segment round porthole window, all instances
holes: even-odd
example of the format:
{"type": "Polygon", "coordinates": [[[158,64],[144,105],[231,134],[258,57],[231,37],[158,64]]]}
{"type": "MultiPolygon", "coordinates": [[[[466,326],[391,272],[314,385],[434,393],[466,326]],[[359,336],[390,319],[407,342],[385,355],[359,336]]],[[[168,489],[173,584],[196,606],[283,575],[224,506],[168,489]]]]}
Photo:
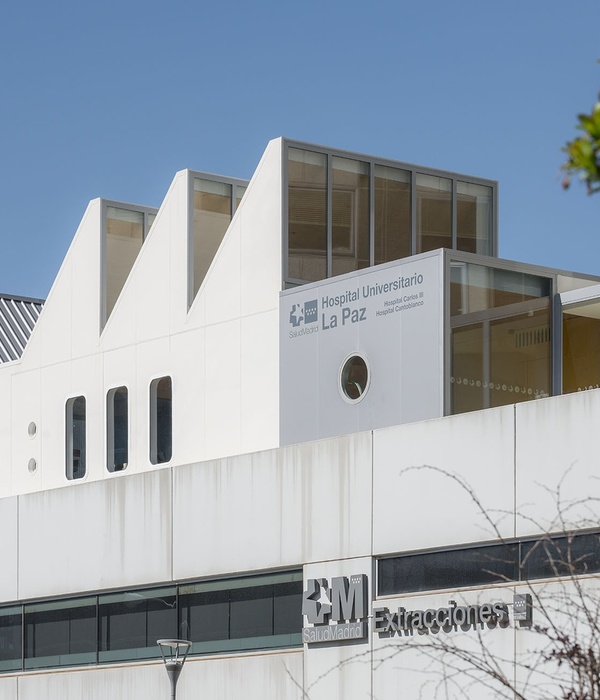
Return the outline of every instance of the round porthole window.
{"type": "Polygon", "coordinates": [[[31,458],[28,463],[28,470],[30,474],[32,474],[36,472],[37,468],[37,463],[35,459],[31,458]]]}
{"type": "Polygon", "coordinates": [[[343,397],[347,400],[354,403],[360,401],[364,396],[368,390],[370,379],[368,366],[364,358],[358,355],[350,355],[343,364],[340,375],[340,386],[343,397]]]}
{"type": "Polygon", "coordinates": [[[28,426],[28,435],[31,437],[35,437],[35,436],[37,432],[37,427],[35,423],[36,422],[30,422],[28,426]]]}

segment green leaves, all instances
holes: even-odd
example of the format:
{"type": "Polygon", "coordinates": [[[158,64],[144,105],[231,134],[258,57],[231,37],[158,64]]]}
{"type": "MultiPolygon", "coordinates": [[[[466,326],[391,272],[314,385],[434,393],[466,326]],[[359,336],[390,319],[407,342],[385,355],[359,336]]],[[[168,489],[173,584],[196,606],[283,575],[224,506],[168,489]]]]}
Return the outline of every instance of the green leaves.
{"type": "Polygon", "coordinates": [[[595,104],[590,114],[579,114],[577,128],[582,131],[583,135],[567,143],[562,149],[567,155],[567,161],[562,167],[566,174],[563,180],[563,189],[570,187],[571,177],[576,176],[586,184],[588,194],[600,192],[600,101],[595,104]]]}

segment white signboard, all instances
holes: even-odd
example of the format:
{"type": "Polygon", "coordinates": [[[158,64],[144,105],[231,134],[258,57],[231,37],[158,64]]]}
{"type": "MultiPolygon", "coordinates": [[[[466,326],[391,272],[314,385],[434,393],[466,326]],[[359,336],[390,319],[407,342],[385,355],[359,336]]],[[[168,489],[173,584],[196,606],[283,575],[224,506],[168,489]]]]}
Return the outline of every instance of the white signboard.
{"type": "Polygon", "coordinates": [[[442,415],[443,334],[441,252],[436,252],[350,274],[282,293],[280,299],[280,386],[281,444],[287,444],[435,417],[442,415]],[[343,374],[348,361],[356,357],[365,364],[357,382],[343,374]],[[356,385],[357,395],[345,393],[344,388],[350,382],[356,385]]]}

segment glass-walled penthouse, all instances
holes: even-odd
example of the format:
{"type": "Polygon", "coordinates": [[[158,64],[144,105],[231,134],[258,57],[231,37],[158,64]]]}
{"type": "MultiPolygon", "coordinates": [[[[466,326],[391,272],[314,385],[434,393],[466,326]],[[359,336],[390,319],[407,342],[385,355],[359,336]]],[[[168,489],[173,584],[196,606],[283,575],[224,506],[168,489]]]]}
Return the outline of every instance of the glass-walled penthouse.
{"type": "Polygon", "coordinates": [[[284,154],[286,199],[284,218],[285,283],[287,287],[320,280],[439,248],[446,248],[487,255],[496,255],[497,186],[495,182],[306,145],[287,142],[284,154]]]}

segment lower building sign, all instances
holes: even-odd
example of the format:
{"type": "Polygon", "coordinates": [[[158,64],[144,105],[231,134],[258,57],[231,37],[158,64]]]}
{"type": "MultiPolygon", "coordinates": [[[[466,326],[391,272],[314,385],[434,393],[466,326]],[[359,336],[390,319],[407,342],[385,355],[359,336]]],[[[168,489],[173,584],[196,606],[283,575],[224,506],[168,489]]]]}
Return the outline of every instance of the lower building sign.
{"type": "MultiPolygon", "coordinates": [[[[442,631],[447,633],[460,629],[464,631],[486,627],[490,629],[507,627],[510,621],[508,604],[501,602],[496,602],[472,605],[457,605],[456,601],[450,600],[448,606],[435,609],[411,610],[401,607],[391,612],[387,607],[375,608],[373,612],[374,616],[374,632],[381,637],[398,635],[407,636],[414,633],[423,634],[442,631]]],[[[513,619],[521,626],[530,626],[532,621],[532,603],[530,594],[513,595],[513,619]]]]}
{"type": "Polygon", "coordinates": [[[340,642],[367,638],[368,631],[367,619],[368,611],[368,579],[364,573],[347,577],[333,577],[330,584],[326,578],[308,579],[307,588],[303,594],[302,612],[310,625],[303,628],[302,636],[303,642],[309,644],[331,642],[340,642]]]}

